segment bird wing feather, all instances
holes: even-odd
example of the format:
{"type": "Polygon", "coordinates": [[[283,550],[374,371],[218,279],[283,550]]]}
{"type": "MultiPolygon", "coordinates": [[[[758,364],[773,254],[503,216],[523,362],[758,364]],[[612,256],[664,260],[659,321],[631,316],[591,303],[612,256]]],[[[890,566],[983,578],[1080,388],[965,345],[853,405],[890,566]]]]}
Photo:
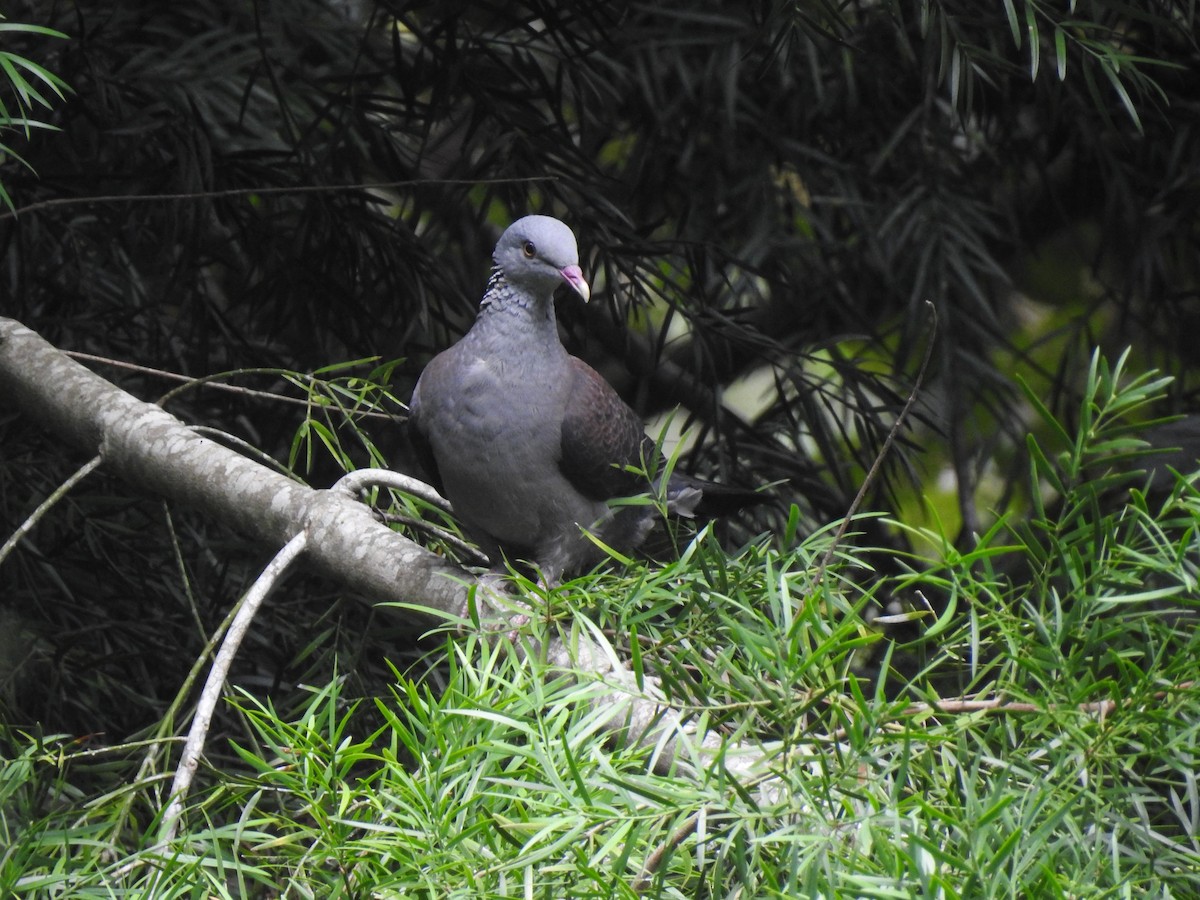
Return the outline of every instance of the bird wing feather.
{"type": "Polygon", "coordinates": [[[603,501],[619,497],[635,496],[650,489],[645,476],[628,470],[629,465],[642,469],[655,451],[655,444],[645,433],[641,419],[597,372],[581,360],[571,356],[568,388],[562,425],[560,471],[577,490],[590,499],[603,501]]]}

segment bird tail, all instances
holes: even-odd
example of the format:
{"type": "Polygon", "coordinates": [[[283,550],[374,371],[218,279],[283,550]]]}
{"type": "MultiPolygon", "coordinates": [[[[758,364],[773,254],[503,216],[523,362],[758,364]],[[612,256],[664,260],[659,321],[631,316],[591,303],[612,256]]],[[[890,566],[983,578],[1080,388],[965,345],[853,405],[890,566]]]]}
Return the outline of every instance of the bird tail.
{"type": "Polygon", "coordinates": [[[668,511],[685,517],[716,518],[726,516],[746,507],[768,502],[769,496],[761,492],[710,482],[674,471],[671,476],[666,493],[668,511]]]}

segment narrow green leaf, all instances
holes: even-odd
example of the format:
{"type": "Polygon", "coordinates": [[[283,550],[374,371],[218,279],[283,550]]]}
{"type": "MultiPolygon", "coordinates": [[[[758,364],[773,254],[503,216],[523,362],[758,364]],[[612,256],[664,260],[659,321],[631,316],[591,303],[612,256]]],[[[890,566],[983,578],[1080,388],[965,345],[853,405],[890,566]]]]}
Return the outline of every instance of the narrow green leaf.
{"type": "Polygon", "coordinates": [[[927,628],[922,636],[926,639],[932,639],[948,629],[954,622],[957,616],[959,591],[953,589],[945,601],[945,608],[932,625],[927,628]]]}
{"type": "Polygon", "coordinates": [[[1013,0],[1004,0],[1005,11],[1014,43],[1017,49],[1021,49],[1022,37],[1018,15],[1013,0]]]}
{"type": "MultiPolygon", "coordinates": [[[[1058,469],[1049,459],[1042,450],[1035,436],[1030,433],[1026,440],[1035,479],[1044,479],[1050,482],[1052,489],[1061,494],[1065,492],[1065,487],[1060,477],[1058,469]]],[[[1033,492],[1036,503],[1039,495],[1035,483],[1033,492]]]]}
{"type": "Polygon", "coordinates": [[[631,657],[630,664],[635,677],[636,683],[639,690],[644,690],[645,682],[645,675],[644,666],[638,631],[636,624],[633,624],[630,629],[630,653],[631,657]]]}
{"type": "MultiPolygon", "coordinates": [[[[0,52],[0,56],[6,58],[12,66],[21,68],[41,81],[48,87],[61,99],[65,99],[64,91],[69,89],[65,82],[56,75],[37,63],[24,57],[0,52]]],[[[41,104],[50,109],[51,103],[39,94],[35,94],[41,104]]],[[[27,80],[22,76],[22,80],[30,90],[31,88],[27,80]]]]}
{"type": "Polygon", "coordinates": [[[1040,66],[1040,38],[1034,5],[1026,3],[1026,26],[1028,31],[1030,52],[1030,67],[1031,81],[1036,81],[1040,66]]]}
{"type": "Polygon", "coordinates": [[[1117,93],[1120,100],[1131,120],[1139,132],[1145,132],[1136,108],[1120,77],[1116,66],[1107,59],[1101,59],[1101,68],[1110,83],[1117,93]]]}
{"type": "Polygon", "coordinates": [[[43,26],[20,23],[10,23],[0,22],[0,32],[19,32],[32,34],[36,34],[63,39],[70,38],[67,34],[43,26]]]}
{"type": "Polygon", "coordinates": [[[1041,420],[1053,431],[1056,439],[1061,446],[1068,447],[1073,446],[1074,440],[1067,432],[1063,426],[1045,405],[1020,374],[1016,374],[1016,379],[1026,397],[1031,404],[1041,420]]]}
{"type": "Polygon", "coordinates": [[[568,732],[562,731],[559,742],[563,752],[563,756],[566,762],[566,766],[579,793],[584,802],[590,805],[594,802],[592,794],[587,785],[586,780],[571,747],[568,732]]]}

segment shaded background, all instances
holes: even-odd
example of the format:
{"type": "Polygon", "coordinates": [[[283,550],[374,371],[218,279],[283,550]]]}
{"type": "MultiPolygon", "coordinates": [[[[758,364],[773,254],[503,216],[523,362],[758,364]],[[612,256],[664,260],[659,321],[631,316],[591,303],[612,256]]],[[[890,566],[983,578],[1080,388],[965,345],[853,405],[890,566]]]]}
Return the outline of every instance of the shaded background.
{"type": "MultiPolygon", "coordinates": [[[[4,48],[42,62],[74,91],[44,117],[60,131],[6,136],[32,169],[8,159],[0,172],[20,214],[0,218],[0,308],[62,347],[193,376],[261,366],[306,371],[371,356],[390,363],[393,394],[403,401],[426,360],[469,327],[501,228],[528,211],[559,215],[577,231],[594,301],[559,306],[568,348],[597,366],[648,419],[672,412],[693,431],[684,467],[743,486],[774,482],[776,503],[741,521],[732,538],[778,530],[793,503],[809,529],[841,517],[902,405],[929,342],[933,360],[915,415],[866,506],[941,525],[963,545],[999,511],[1020,511],[1028,412],[1013,379],[1018,373],[1058,411],[1069,410],[1093,346],[1178,375],[1167,412],[1197,410],[1200,54],[1189,3],[1078,2],[1074,14],[1032,2],[752,3],[710,0],[656,4],[229,2],[147,2],[10,3],[8,20],[52,26],[68,40],[6,33],[4,48]]],[[[155,720],[211,631],[266,557],[239,537],[99,475],[72,494],[0,570],[0,696],[12,721],[120,736],[155,720]]],[[[242,683],[276,691],[329,672],[333,656],[368,680],[397,646],[360,603],[316,581],[297,581],[271,602],[242,661],[242,683]]],[[[8,533],[83,460],[10,412],[0,411],[0,515],[8,533]]],[[[286,460],[304,416],[296,407],[205,390],[188,392],[168,407],[189,421],[219,426],[286,460]]],[[[373,420],[363,426],[390,464],[408,467],[398,426],[373,420]]],[[[159,377],[99,366],[99,371],[148,400],[173,386],[159,377]]],[[[332,482],[341,465],[319,449],[300,469],[317,486],[332,482]]],[[[236,383],[297,394],[275,375],[244,375],[236,383]]],[[[360,466],[370,458],[347,432],[347,459],[360,466]]],[[[1195,440],[1186,424],[1170,441],[1195,440]]]]}

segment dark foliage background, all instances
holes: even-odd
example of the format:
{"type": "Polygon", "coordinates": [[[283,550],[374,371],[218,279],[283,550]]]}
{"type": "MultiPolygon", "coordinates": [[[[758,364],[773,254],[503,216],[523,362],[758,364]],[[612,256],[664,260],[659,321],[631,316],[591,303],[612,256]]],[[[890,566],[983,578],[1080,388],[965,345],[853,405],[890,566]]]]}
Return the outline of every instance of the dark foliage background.
{"type": "MultiPolygon", "coordinates": [[[[0,308],[64,347],[194,376],[256,366],[309,370],[363,356],[400,361],[392,387],[403,399],[425,360],[468,328],[500,228],[526,211],[552,212],[576,228],[596,293],[590,307],[561,309],[567,340],[648,417],[682,404],[702,437],[683,465],[741,484],[777,483],[775,504],[743,529],[777,528],[793,502],[812,528],[842,515],[902,404],[927,343],[936,341],[919,417],[867,505],[916,514],[911,497],[949,477],[951,525],[967,536],[1013,498],[1027,418],[1011,377],[1020,370],[1063,410],[1094,346],[1135,346],[1137,361],[1177,374],[1174,410],[1196,409],[1196,349],[1200,66],[1192,6],[1179,0],[1141,4],[1080,0],[1073,14],[1038,2],[802,3],[690,0],[660,4],[440,3],[276,1],[10,3],[6,16],[67,32],[67,42],[13,34],[14,48],[62,76],[75,92],[52,117],[59,130],[17,145],[34,172],[6,163],[1,173],[20,212],[0,219],[0,308]],[[728,408],[722,390],[754,374],[769,392],[728,408]]],[[[100,476],[76,491],[0,571],[9,647],[1,676],[12,718],[75,731],[128,732],[151,720],[263,555],[205,523],[100,476]]],[[[313,582],[281,599],[241,677],[268,688],[297,683],[333,649],[356,654],[364,678],[395,648],[358,605],[313,582]]],[[[82,461],[12,414],[3,414],[0,501],[6,533],[82,461]]],[[[170,406],[187,419],[235,432],[284,459],[301,418],[294,407],[193,390],[170,406]]],[[[168,387],[154,376],[103,369],[135,394],[154,399],[168,387]]],[[[407,465],[396,427],[372,425],[372,437],[396,466],[407,465]]],[[[323,485],[336,475],[332,461],[318,459],[304,475],[323,485]]],[[[265,376],[242,382],[277,390],[283,383],[265,376]]]]}

